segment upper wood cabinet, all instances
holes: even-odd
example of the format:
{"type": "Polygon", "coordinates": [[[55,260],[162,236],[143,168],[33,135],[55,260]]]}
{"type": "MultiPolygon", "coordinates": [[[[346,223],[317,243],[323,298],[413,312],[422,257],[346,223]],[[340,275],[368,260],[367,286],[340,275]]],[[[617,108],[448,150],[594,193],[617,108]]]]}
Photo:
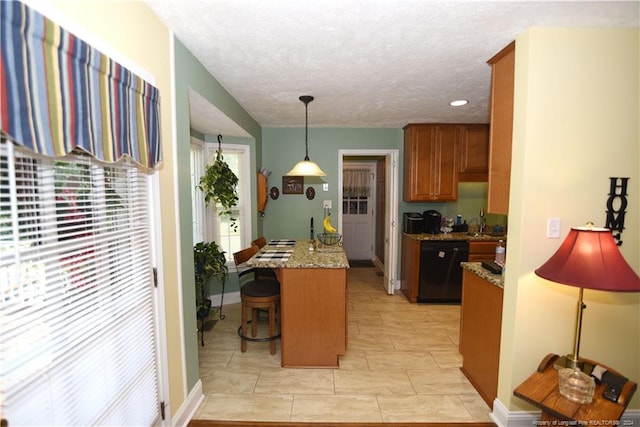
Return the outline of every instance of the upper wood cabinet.
{"type": "Polygon", "coordinates": [[[489,125],[485,124],[467,124],[459,126],[460,136],[460,153],[459,176],[459,181],[464,182],[487,182],[488,177],[489,139],[489,125]]]}
{"type": "Polygon", "coordinates": [[[514,41],[488,61],[492,68],[491,97],[490,112],[491,116],[490,137],[487,212],[508,215],[511,168],[512,139],[513,125],[514,89],[515,54],[515,42],[514,41]]]}
{"type": "Polygon", "coordinates": [[[459,147],[457,126],[446,124],[411,124],[404,127],[404,200],[409,202],[416,201],[449,201],[456,200],[458,191],[459,147]]]}
{"type": "Polygon", "coordinates": [[[489,126],[485,124],[410,124],[404,127],[404,200],[410,202],[449,201],[457,199],[459,181],[487,181],[488,162],[489,126]]]}

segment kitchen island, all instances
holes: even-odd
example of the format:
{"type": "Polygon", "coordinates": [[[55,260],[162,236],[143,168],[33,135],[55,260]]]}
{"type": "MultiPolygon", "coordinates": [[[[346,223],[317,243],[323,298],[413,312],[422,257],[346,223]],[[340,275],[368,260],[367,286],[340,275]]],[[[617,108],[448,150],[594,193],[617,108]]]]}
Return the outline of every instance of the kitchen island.
{"type": "Polygon", "coordinates": [[[314,251],[309,250],[310,241],[271,241],[257,254],[248,261],[247,266],[274,269],[281,286],[280,317],[281,339],[281,367],[325,367],[334,368],[339,366],[339,356],[345,354],[347,347],[347,272],[349,266],[344,249],[339,246],[326,246],[318,245],[314,251]]]}

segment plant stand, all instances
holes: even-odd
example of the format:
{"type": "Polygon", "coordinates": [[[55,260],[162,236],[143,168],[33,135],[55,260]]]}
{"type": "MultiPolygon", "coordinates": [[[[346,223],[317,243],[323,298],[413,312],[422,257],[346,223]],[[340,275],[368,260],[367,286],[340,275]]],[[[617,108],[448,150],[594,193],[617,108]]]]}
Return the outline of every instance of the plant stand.
{"type": "Polygon", "coordinates": [[[216,307],[211,306],[211,301],[206,296],[206,286],[202,286],[202,300],[205,301],[205,307],[198,310],[197,313],[198,331],[200,335],[201,346],[204,347],[204,331],[212,328],[215,323],[212,324],[208,327],[207,319],[211,316],[212,309],[215,317],[216,312],[220,320],[224,320],[225,316],[222,311],[225,291],[226,275],[222,274],[213,275],[221,278],[222,289],[221,296],[220,305],[216,307]]]}

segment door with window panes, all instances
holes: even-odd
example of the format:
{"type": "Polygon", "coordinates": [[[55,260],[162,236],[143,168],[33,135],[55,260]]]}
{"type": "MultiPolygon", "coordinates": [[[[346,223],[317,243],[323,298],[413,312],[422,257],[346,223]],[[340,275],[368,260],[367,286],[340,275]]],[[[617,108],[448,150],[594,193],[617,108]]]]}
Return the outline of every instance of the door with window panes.
{"type": "Polygon", "coordinates": [[[375,227],[375,188],[374,184],[376,172],[375,163],[345,163],[343,173],[343,198],[342,202],[343,212],[342,217],[344,249],[349,260],[372,260],[374,252],[375,227]]]}

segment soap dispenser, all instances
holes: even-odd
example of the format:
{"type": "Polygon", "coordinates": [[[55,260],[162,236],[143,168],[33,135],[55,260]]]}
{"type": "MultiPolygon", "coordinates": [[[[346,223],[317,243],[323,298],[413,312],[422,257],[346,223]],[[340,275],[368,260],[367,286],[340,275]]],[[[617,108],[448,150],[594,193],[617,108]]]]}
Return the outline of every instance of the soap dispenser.
{"type": "Polygon", "coordinates": [[[503,240],[499,240],[498,244],[496,245],[495,254],[495,263],[501,266],[502,267],[504,267],[505,261],[506,249],[504,245],[504,241],[503,240]]]}

